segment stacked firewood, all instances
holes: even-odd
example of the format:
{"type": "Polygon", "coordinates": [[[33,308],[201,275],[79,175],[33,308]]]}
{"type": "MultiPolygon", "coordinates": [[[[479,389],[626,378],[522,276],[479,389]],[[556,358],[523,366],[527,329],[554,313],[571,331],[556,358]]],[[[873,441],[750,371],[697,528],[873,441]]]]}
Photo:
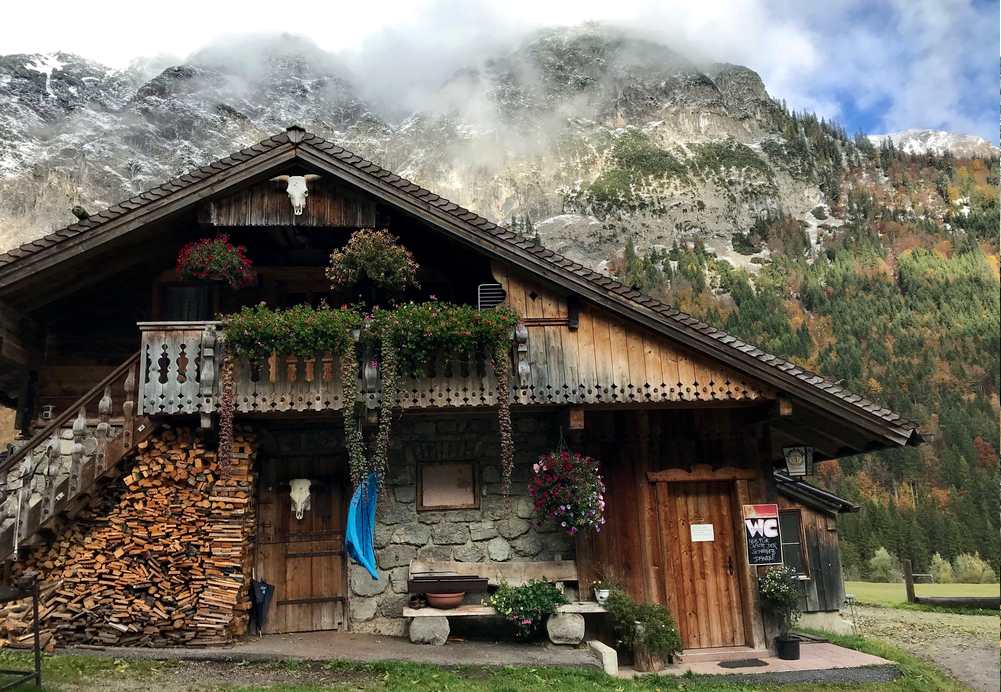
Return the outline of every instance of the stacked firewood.
{"type": "MultiPolygon", "coordinates": [[[[142,444],[134,463],[94,498],[89,507],[62,529],[51,544],[34,548],[27,559],[15,564],[14,578],[35,574],[39,578],[43,645],[75,643],[142,646],[205,645],[224,643],[246,630],[249,611],[250,537],[254,524],[252,463],[253,439],[249,430],[236,430],[230,462],[221,469],[214,452],[187,429],[166,429],[142,444]]],[[[13,646],[32,645],[30,602],[23,601],[0,608],[0,642],[13,646]]]]}

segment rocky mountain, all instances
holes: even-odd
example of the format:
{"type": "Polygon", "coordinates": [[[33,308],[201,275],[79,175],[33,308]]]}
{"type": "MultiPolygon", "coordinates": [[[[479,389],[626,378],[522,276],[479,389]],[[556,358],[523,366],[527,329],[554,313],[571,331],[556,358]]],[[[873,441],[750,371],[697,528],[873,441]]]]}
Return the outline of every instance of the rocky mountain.
{"type": "Polygon", "coordinates": [[[75,55],[10,55],[0,58],[0,245],[6,248],[71,221],[71,206],[102,207],[297,122],[498,221],[528,220],[544,241],[559,242],[567,253],[596,265],[620,251],[627,235],[642,247],[669,246],[676,240],[701,239],[736,263],[748,265],[749,257],[733,252],[731,235],[748,229],[757,218],[781,211],[803,221],[817,237],[815,209],[829,203],[817,177],[822,172],[801,131],[784,132],[793,117],[770,97],[758,75],[745,67],[727,64],[697,65],[665,46],[589,24],[578,28],[541,31],[510,49],[471,64],[429,94],[428,108],[399,116],[399,108],[373,107],[360,96],[359,79],[334,57],[302,39],[285,35],[209,48],[174,66],[139,60],[125,71],[114,71],[75,55]]]}
{"type": "Polygon", "coordinates": [[[999,149],[982,137],[925,129],[909,129],[903,131],[885,134],[869,135],[869,139],[876,147],[889,140],[893,142],[894,146],[909,154],[929,154],[941,155],[947,152],[957,157],[994,157],[1001,153],[999,149]]]}
{"type": "Polygon", "coordinates": [[[360,73],[300,38],[260,37],[210,47],[179,63],[145,58],[118,72],[67,53],[0,56],[0,246],[7,248],[73,221],[74,204],[95,210],[297,123],[488,217],[504,222],[562,252],[608,272],[750,342],[827,375],[917,420],[932,440],[929,445],[823,463],[818,474],[825,485],[862,505],[862,512],[842,518],[844,565],[853,576],[868,576],[868,562],[881,546],[926,572],[934,552],[950,559],[978,551],[1000,569],[998,480],[1000,355],[998,151],[978,138],[925,131],[849,137],[839,125],[789,110],[771,98],[757,73],[740,65],[695,63],[663,45],[596,25],[536,32],[519,43],[477,59],[439,84],[420,91],[418,103],[377,88],[360,73]]]}

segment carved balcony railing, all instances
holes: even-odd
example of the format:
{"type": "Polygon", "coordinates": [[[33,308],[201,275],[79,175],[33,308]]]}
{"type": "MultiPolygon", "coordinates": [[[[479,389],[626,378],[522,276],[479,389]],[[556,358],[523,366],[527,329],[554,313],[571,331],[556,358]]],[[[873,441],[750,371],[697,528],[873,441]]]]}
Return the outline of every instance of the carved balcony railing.
{"type": "MultiPolygon", "coordinates": [[[[221,390],[219,378],[225,346],[217,322],[141,323],[140,412],[148,416],[164,414],[210,414],[217,409],[221,390]]],[[[310,357],[275,355],[258,363],[237,360],[234,370],[235,409],[242,413],[333,411],[345,407],[339,359],[326,352],[310,357]]],[[[497,401],[497,381],[491,364],[484,358],[449,358],[441,357],[421,374],[404,373],[400,380],[395,405],[404,408],[433,408],[495,405],[497,401]]],[[[379,368],[372,355],[359,345],[358,399],[369,408],[381,407],[379,368]]]]}
{"type": "Polygon", "coordinates": [[[71,515],[84,505],[98,479],[113,472],[118,462],[135,448],[139,441],[149,434],[152,426],[145,418],[136,415],[136,403],[139,357],[138,352],[113,371],[34,436],[20,445],[0,466],[0,560],[17,553],[18,547],[33,544],[40,532],[64,515],[71,515]]]}
{"type": "MultiPolygon", "coordinates": [[[[557,326],[521,323],[514,329],[511,351],[510,403],[525,405],[611,405],[640,403],[750,401],[775,394],[728,369],[649,338],[627,337],[617,328],[614,342],[606,328],[602,338],[597,322],[590,334],[582,327],[579,335],[557,326]]],[[[140,413],[144,415],[191,414],[207,416],[217,410],[220,392],[219,375],[225,347],[218,322],[162,322],[141,324],[140,413]]],[[[239,413],[331,411],[344,408],[339,359],[326,352],[305,358],[278,354],[258,363],[236,362],[234,377],[235,406],[239,413]]],[[[489,362],[481,357],[442,357],[421,373],[404,373],[394,405],[405,409],[492,406],[497,405],[497,379],[489,362]]],[[[372,409],[381,406],[379,370],[371,355],[359,344],[359,399],[372,409]]]]}

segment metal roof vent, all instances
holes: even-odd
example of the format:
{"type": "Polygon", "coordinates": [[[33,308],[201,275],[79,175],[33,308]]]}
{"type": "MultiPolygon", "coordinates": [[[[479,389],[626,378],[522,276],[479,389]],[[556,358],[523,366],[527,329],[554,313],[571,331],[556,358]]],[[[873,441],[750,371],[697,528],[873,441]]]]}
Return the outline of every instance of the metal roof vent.
{"type": "Polygon", "coordinates": [[[490,310],[503,303],[506,298],[506,292],[500,284],[494,283],[487,283],[478,285],[478,310],[490,310]]]}

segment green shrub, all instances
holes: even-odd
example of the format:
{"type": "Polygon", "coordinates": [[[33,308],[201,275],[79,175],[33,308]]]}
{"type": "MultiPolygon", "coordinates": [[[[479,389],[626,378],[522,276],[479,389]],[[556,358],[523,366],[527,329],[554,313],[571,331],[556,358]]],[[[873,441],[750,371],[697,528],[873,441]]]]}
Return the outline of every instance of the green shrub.
{"type": "Polygon", "coordinates": [[[898,559],[885,548],[881,546],[875,552],[873,556],[868,562],[868,577],[871,581],[882,582],[898,582],[902,580],[902,573],[898,559]]]}
{"type": "Polygon", "coordinates": [[[935,553],[932,557],[930,563],[930,572],[934,583],[951,583],[955,581],[953,569],[949,561],[943,558],[939,553],[935,553]]]}
{"type": "Polygon", "coordinates": [[[637,603],[621,587],[610,586],[610,594],[605,606],[608,611],[610,621],[618,637],[626,647],[635,652],[639,648],[655,656],[666,658],[682,650],[682,644],[675,620],[665,606],[655,603],[637,603]]]}
{"type": "Polygon", "coordinates": [[[262,303],[254,306],[245,306],[239,312],[222,317],[226,345],[236,357],[259,361],[274,353],[290,354],[306,357],[329,351],[335,354],[342,353],[348,344],[351,330],[360,327],[362,320],[360,312],[351,308],[314,308],[308,305],[298,305],[285,310],[275,310],[262,303]]]}
{"type": "Polygon", "coordinates": [[[515,626],[515,636],[519,639],[527,639],[536,634],[547,617],[556,612],[557,607],[566,603],[566,599],[554,584],[539,580],[534,580],[522,586],[513,587],[502,583],[494,594],[487,599],[486,603],[494,608],[498,614],[504,617],[515,626]]]}
{"type": "Polygon", "coordinates": [[[993,583],[997,581],[996,573],[990,565],[977,553],[971,554],[965,553],[957,556],[953,562],[953,570],[956,582],[963,583],[993,583]]]}
{"type": "Polygon", "coordinates": [[[778,623],[781,635],[785,637],[798,620],[800,615],[800,605],[801,593],[796,569],[785,567],[772,569],[759,579],[758,585],[763,609],[774,617],[778,623]]]}

